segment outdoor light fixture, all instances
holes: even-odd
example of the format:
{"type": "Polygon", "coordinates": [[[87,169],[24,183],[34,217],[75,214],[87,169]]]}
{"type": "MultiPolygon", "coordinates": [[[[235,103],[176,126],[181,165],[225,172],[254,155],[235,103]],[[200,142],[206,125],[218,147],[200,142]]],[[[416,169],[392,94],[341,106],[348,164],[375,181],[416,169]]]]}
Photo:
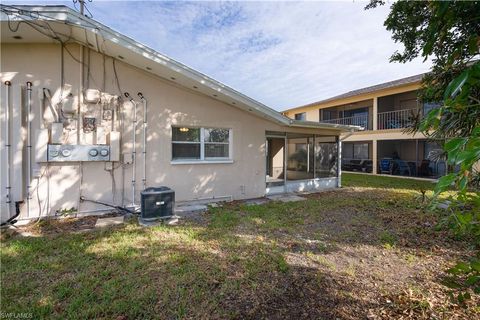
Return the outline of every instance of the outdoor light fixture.
{"type": "Polygon", "coordinates": [[[188,132],[189,130],[189,128],[183,127],[179,129],[181,132],[188,132]]]}

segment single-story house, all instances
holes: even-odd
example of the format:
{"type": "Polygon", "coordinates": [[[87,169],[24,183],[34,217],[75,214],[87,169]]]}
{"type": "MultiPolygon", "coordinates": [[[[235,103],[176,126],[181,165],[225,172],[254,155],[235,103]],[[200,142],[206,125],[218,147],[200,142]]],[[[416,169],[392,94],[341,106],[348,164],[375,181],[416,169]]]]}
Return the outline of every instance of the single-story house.
{"type": "Polygon", "coordinates": [[[293,120],[215,80],[176,61],[65,6],[13,6],[1,5],[1,34],[1,223],[20,212],[20,219],[67,213],[89,214],[102,212],[109,208],[80,199],[90,199],[126,207],[137,207],[140,201],[140,192],[147,187],[166,186],[175,191],[177,202],[231,200],[261,197],[271,193],[340,187],[340,134],[355,130],[353,126],[293,120]]]}

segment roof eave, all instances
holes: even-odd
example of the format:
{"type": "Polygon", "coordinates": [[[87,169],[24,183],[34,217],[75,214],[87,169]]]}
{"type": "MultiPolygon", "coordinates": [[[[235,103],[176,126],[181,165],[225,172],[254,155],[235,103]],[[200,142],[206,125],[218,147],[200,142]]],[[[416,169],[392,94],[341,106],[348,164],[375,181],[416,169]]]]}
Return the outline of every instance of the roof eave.
{"type": "MultiPolygon", "coordinates": [[[[342,100],[343,99],[348,99],[376,94],[389,89],[415,85],[420,85],[423,79],[418,79],[420,80],[415,80],[410,82],[402,83],[388,87],[375,89],[375,90],[349,95],[350,91],[328,98],[296,107],[293,107],[279,112],[284,113],[320,106],[320,105],[342,100]]],[[[422,77],[427,73],[421,73],[416,75],[396,80],[384,82],[383,84],[388,84],[388,83],[410,78],[422,76],[422,77]]],[[[381,85],[380,83],[376,85],[362,88],[354,90],[352,91],[367,89],[371,87],[375,87],[381,85]]]]}
{"type": "Polygon", "coordinates": [[[42,19],[61,20],[68,24],[88,30],[120,45],[136,54],[141,55],[152,62],[161,64],[174,71],[182,70],[182,74],[201,85],[206,86],[228,97],[237,102],[245,105],[251,109],[247,111],[237,105],[236,107],[240,108],[246,112],[251,111],[261,117],[280,125],[288,125],[289,118],[261,103],[210,77],[160,53],[153,49],[94,20],[84,16],[73,10],[65,6],[56,6],[14,5],[13,8],[34,10],[42,14],[42,19]]]}
{"type": "Polygon", "coordinates": [[[316,122],[312,121],[308,121],[296,120],[290,119],[289,127],[308,128],[324,129],[331,130],[346,132],[358,131],[362,128],[358,126],[343,125],[327,123],[316,122]]]}
{"type": "Polygon", "coordinates": [[[26,8],[42,13],[42,19],[61,20],[68,24],[88,30],[120,45],[136,54],[141,55],[152,62],[161,64],[174,71],[181,70],[183,75],[196,82],[220,93],[239,103],[246,105],[250,110],[245,110],[237,105],[238,108],[242,109],[246,112],[250,111],[268,120],[283,126],[299,128],[308,128],[323,129],[346,132],[360,129],[359,127],[306,121],[293,120],[261,103],[210,77],[168,57],[145,45],[138,42],[133,39],[118,32],[65,6],[39,6],[17,5],[19,6],[11,6],[19,9],[26,8]]]}

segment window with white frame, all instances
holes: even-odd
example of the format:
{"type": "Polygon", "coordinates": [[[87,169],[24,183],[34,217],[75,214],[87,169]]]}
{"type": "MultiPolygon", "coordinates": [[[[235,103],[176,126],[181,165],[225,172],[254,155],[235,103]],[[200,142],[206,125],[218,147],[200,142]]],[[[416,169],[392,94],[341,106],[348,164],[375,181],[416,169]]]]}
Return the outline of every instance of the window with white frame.
{"type": "Polygon", "coordinates": [[[229,160],[231,157],[231,130],[223,128],[203,128],[181,127],[172,127],[172,161],[194,160],[200,161],[217,160],[229,160]]]}

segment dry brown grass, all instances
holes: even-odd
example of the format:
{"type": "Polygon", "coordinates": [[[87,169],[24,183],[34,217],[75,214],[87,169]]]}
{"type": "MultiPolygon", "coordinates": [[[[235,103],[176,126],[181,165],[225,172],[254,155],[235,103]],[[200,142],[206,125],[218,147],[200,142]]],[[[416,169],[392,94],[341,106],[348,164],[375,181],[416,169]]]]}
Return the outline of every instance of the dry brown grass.
{"type": "Polygon", "coordinates": [[[232,203],[209,211],[199,219],[189,220],[176,227],[162,226],[146,229],[132,222],[123,227],[108,230],[83,233],[67,232],[88,223],[75,220],[46,223],[29,230],[38,233],[38,238],[13,237],[2,242],[1,253],[2,312],[31,312],[35,318],[168,319],[176,318],[197,319],[363,319],[480,319],[479,300],[476,296],[464,309],[449,298],[448,289],[441,284],[444,270],[457,260],[473,254],[465,242],[451,238],[447,232],[435,229],[439,216],[423,210],[415,186],[388,189],[370,182],[371,185],[309,195],[307,201],[295,203],[272,202],[259,206],[247,206],[241,203],[232,203]]]}

